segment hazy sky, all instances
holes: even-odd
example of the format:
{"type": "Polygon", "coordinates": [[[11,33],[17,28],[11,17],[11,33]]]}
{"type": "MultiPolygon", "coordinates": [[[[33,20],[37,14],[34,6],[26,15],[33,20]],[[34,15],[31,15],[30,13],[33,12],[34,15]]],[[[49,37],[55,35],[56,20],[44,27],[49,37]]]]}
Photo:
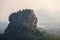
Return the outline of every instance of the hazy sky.
{"type": "Polygon", "coordinates": [[[60,16],[60,12],[59,12],[60,11],[60,0],[0,0],[0,21],[7,21],[8,20],[8,17],[10,13],[14,12],[20,9],[26,9],[27,8],[33,9],[34,11],[36,11],[41,8],[41,9],[44,9],[52,12],[56,12],[55,14],[54,13],[52,14],[51,12],[50,15],[58,16],[59,15],[60,16]],[[57,13],[58,12],[58,13],[57,13]]]}

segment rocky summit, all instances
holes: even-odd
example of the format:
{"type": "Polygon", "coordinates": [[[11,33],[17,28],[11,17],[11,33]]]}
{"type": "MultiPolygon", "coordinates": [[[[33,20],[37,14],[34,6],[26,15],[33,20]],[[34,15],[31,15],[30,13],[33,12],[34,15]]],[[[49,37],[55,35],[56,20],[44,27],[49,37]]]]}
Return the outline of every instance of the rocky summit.
{"type": "Polygon", "coordinates": [[[25,9],[27,10],[22,10],[21,12],[21,10],[15,13],[12,13],[9,17],[9,19],[10,23],[17,24],[33,24],[34,28],[36,26],[37,22],[37,18],[34,13],[33,10],[29,9],[25,9]]]}

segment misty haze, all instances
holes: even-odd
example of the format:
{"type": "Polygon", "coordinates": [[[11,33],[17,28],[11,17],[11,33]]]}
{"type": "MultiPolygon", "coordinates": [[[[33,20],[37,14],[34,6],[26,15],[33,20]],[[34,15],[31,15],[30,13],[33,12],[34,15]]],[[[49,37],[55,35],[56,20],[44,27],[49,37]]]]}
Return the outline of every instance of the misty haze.
{"type": "MultiPolygon", "coordinates": [[[[40,9],[35,12],[37,13],[35,13],[38,19],[38,23],[37,26],[42,28],[46,30],[47,32],[48,30],[52,33],[54,33],[57,34],[55,33],[60,34],[59,30],[60,32],[60,17],[59,19],[60,16],[56,15],[55,17],[55,14],[56,12],[51,12],[44,9],[40,9]],[[52,13],[53,15],[50,14],[52,13]]],[[[0,28],[1,32],[0,33],[3,33],[6,28],[7,27],[9,22],[5,22],[1,21],[0,24],[0,28]]],[[[57,12],[57,13],[58,13],[59,12],[57,12]]]]}
{"type": "Polygon", "coordinates": [[[60,0],[0,0],[0,39],[3,40],[26,40],[24,39],[29,40],[60,40],[60,0]]]}

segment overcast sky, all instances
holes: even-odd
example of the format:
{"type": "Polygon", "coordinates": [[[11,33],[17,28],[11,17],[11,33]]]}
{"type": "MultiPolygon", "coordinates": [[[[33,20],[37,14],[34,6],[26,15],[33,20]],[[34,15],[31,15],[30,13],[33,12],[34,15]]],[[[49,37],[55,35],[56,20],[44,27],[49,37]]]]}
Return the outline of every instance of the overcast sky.
{"type": "MultiPolygon", "coordinates": [[[[60,0],[0,0],[0,21],[8,21],[8,17],[10,13],[14,12],[21,9],[27,9],[25,8],[32,9],[35,11],[37,11],[39,9],[43,9],[49,11],[54,12],[56,13],[49,13],[50,17],[51,16],[57,17],[60,16],[60,0]]],[[[46,15],[47,15],[47,14],[46,13],[46,15]]]]}

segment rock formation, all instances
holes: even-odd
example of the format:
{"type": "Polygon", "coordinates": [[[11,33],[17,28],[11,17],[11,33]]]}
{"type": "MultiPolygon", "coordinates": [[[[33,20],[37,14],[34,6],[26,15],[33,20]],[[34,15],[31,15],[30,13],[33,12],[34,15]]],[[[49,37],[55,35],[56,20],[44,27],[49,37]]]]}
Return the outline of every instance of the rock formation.
{"type": "Polygon", "coordinates": [[[37,22],[37,18],[34,13],[33,10],[29,9],[27,9],[23,10],[21,12],[21,10],[11,14],[9,17],[9,22],[10,22],[4,33],[4,34],[8,36],[5,37],[9,40],[32,40],[36,39],[37,40],[36,38],[38,37],[33,37],[37,34],[35,33],[36,29],[37,25],[36,26],[37,22]]]}
{"type": "Polygon", "coordinates": [[[19,11],[15,13],[12,13],[9,17],[10,24],[11,23],[15,24],[13,23],[20,24],[25,24],[23,23],[29,24],[33,24],[34,27],[36,27],[37,21],[37,19],[33,11],[34,10],[28,9],[20,11],[19,11]]]}

